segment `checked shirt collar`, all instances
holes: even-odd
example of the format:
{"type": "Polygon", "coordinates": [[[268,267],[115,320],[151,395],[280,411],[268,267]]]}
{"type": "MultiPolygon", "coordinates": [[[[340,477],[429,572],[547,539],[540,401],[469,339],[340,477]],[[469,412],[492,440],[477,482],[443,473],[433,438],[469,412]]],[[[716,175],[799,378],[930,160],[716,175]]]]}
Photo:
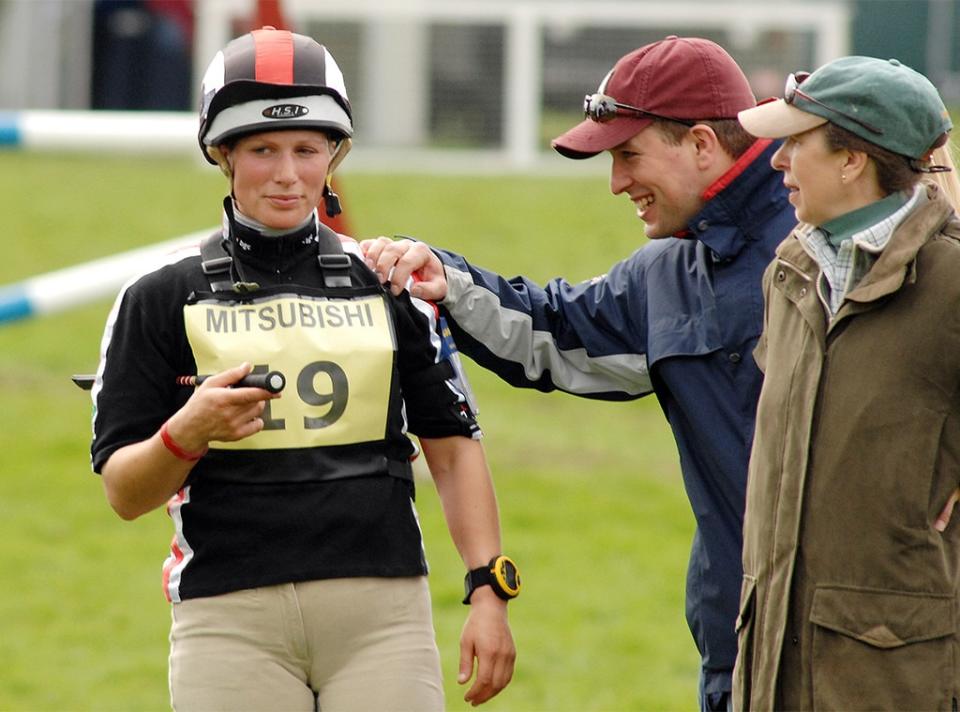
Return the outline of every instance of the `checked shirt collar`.
{"type": "Polygon", "coordinates": [[[905,204],[880,221],[863,229],[856,231],[836,248],[830,243],[828,234],[821,228],[809,226],[797,232],[800,242],[821,268],[821,273],[817,286],[822,301],[828,308],[831,316],[836,315],[847,293],[852,290],[869,270],[889,241],[896,227],[918,205],[923,191],[921,186],[917,186],[905,204]]]}

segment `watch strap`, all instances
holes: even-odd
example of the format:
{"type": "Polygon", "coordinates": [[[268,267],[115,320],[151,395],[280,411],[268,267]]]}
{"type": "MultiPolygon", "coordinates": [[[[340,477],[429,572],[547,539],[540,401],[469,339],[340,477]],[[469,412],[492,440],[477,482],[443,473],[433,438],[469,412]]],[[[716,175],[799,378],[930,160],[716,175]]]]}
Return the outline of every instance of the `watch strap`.
{"type": "Polygon", "coordinates": [[[470,598],[474,590],[480,586],[493,584],[493,578],[490,569],[490,564],[471,570],[466,574],[464,582],[465,596],[463,600],[463,604],[470,605],[470,598]]]}
{"type": "Polygon", "coordinates": [[[464,604],[469,605],[471,595],[476,588],[485,585],[490,585],[496,595],[503,600],[508,601],[517,596],[520,590],[520,580],[515,563],[508,557],[501,554],[492,558],[486,566],[473,569],[466,574],[464,581],[465,596],[463,600],[464,604]]]}

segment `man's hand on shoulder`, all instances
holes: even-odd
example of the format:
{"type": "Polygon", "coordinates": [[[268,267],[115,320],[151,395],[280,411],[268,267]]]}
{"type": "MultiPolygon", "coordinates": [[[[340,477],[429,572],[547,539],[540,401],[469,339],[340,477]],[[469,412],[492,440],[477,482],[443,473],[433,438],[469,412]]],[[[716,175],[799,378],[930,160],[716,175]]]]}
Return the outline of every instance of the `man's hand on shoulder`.
{"type": "Polygon", "coordinates": [[[408,287],[412,296],[431,301],[441,301],[447,294],[447,284],[442,262],[425,243],[407,239],[394,240],[383,236],[377,238],[364,240],[359,243],[367,264],[378,276],[381,282],[385,284],[389,283],[392,293],[398,294],[408,287]]]}

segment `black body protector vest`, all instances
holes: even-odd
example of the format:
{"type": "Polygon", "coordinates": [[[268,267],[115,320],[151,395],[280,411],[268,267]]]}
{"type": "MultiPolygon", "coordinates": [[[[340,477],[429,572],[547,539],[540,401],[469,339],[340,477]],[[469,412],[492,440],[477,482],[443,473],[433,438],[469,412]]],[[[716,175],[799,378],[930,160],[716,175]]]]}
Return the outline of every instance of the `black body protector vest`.
{"type": "MultiPolygon", "coordinates": [[[[239,279],[240,267],[230,251],[237,248],[218,233],[206,239],[201,246],[202,268],[210,283],[210,291],[192,293],[184,308],[184,323],[199,373],[216,373],[245,361],[254,363],[254,374],[280,370],[287,380],[281,398],[267,402],[263,417],[266,426],[261,432],[239,441],[211,443],[209,454],[197,465],[203,478],[251,483],[302,482],[384,474],[412,481],[410,458],[417,451],[406,434],[397,370],[397,336],[388,295],[369,268],[343,251],[338,235],[318,221],[317,265],[322,287],[290,284],[264,286],[239,279]]],[[[452,370],[443,360],[430,378],[447,378],[452,370]]]]}

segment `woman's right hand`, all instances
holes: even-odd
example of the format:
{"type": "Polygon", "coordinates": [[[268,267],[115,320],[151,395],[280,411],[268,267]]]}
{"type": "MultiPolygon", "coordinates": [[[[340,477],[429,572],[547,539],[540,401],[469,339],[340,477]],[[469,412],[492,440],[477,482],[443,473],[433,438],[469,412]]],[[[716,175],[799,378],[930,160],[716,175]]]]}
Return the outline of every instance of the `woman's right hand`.
{"type": "Polygon", "coordinates": [[[264,426],[262,415],[266,401],[280,397],[280,393],[272,393],[260,388],[229,388],[252,371],[252,364],[244,363],[238,366],[218,373],[207,378],[197,388],[185,405],[167,421],[167,431],[172,439],[185,450],[192,452],[202,451],[212,441],[232,442],[246,438],[262,430],[264,426]]]}
{"type": "Polygon", "coordinates": [[[161,430],[145,440],[122,447],[111,455],[101,468],[107,499],[118,515],[127,520],[134,519],[165,504],[182,486],[211,441],[236,441],[257,433],[264,428],[262,416],[266,401],[280,396],[259,388],[233,388],[229,387],[251,372],[252,365],[245,363],[209,377],[198,387],[184,406],[166,421],[166,438],[173,443],[168,445],[161,430]]]}

